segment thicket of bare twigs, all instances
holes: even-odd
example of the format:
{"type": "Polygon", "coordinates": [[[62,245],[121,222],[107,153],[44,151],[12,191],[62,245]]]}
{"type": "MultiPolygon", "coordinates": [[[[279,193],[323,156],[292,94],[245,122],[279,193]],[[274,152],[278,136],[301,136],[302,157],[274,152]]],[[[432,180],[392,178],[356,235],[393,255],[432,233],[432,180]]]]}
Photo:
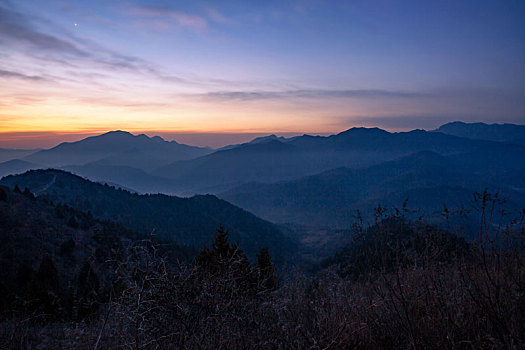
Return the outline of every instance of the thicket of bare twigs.
{"type": "MultiPolygon", "coordinates": [[[[372,245],[378,249],[387,249],[389,257],[375,262],[374,268],[354,276],[341,273],[342,264],[334,264],[313,276],[293,271],[281,277],[278,286],[266,252],[260,254],[258,263],[252,266],[239,248],[222,239],[216,239],[213,246],[199,255],[193,265],[174,265],[161,257],[155,247],[143,244],[127,247],[127,260],[116,265],[111,296],[94,313],[80,322],[67,321],[33,322],[29,316],[6,320],[0,324],[0,348],[59,348],[104,349],[116,348],[133,349],[295,349],[400,348],[485,349],[502,348],[517,349],[525,347],[525,286],[524,225],[521,217],[502,227],[492,223],[494,198],[485,193],[481,199],[481,223],[474,244],[459,244],[466,252],[443,255],[442,249],[451,249],[448,245],[436,244],[435,234],[420,225],[412,225],[417,235],[408,239],[388,241],[390,225],[381,225],[376,238],[395,243],[372,245]]],[[[398,214],[388,219],[401,219],[398,214]]],[[[385,256],[379,251],[377,257],[385,256]]]]}

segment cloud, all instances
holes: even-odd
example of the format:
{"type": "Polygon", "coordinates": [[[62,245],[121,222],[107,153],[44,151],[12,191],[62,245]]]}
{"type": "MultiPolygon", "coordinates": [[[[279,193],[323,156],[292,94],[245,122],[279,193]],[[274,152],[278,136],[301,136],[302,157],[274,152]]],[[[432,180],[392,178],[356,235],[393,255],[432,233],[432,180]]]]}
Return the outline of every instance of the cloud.
{"type": "Polygon", "coordinates": [[[0,78],[11,78],[24,80],[31,81],[48,81],[48,79],[40,76],[33,76],[20,73],[17,72],[4,70],[0,69],[0,78]]]}
{"type": "Polygon", "coordinates": [[[34,48],[50,51],[57,51],[63,54],[69,54],[77,56],[82,56],[88,54],[72,43],[44,33],[37,31],[27,17],[20,13],[6,9],[0,6],[0,43],[13,42],[17,42],[31,45],[34,48]]]}
{"type": "MultiPolygon", "coordinates": [[[[253,82],[245,82],[219,79],[188,73],[182,75],[169,72],[151,62],[136,56],[126,55],[86,38],[79,37],[44,18],[28,14],[22,11],[14,3],[9,5],[0,4],[0,49],[13,65],[12,73],[9,77],[30,80],[44,80],[43,76],[56,83],[82,83],[77,78],[82,78],[84,83],[97,86],[106,85],[109,80],[121,71],[144,77],[146,82],[166,84],[165,91],[170,91],[169,83],[179,87],[201,88],[209,91],[214,89],[237,88],[248,85],[253,86],[253,82]],[[45,72],[39,75],[42,79],[26,71],[30,65],[32,72],[45,72]],[[24,66],[16,66],[18,58],[23,58],[24,66]],[[75,71],[75,77],[71,76],[70,71],[75,71]]],[[[154,7],[139,7],[130,11],[151,20],[173,20],[182,25],[201,30],[207,28],[207,20],[203,17],[168,8],[154,7]]],[[[218,21],[225,20],[218,11],[207,12],[208,21],[218,21]]],[[[9,73],[3,72],[3,78],[7,78],[9,73]]]]}
{"type": "Polygon", "coordinates": [[[251,100],[274,99],[297,98],[415,98],[432,96],[427,93],[410,92],[389,90],[373,90],[361,89],[341,90],[319,89],[297,89],[299,90],[277,91],[216,91],[205,94],[203,97],[218,100],[235,100],[246,101],[251,100]]]}
{"type": "Polygon", "coordinates": [[[169,8],[163,7],[143,6],[145,7],[134,8],[127,13],[134,16],[146,17],[152,19],[156,22],[160,19],[163,20],[168,20],[175,21],[179,25],[190,28],[196,30],[202,31],[207,29],[208,25],[207,21],[204,17],[187,13],[169,8]]]}
{"type": "Polygon", "coordinates": [[[97,66],[113,70],[125,70],[155,74],[159,74],[151,64],[137,57],[122,54],[99,45],[91,41],[71,36],[63,38],[43,32],[35,27],[34,22],[38,19],[0,6],[0,47],[9,47],[19,50],[21,49],[31,53],[32,57],[43,61],[54,62],[61,61],[66,64],[72,65],[73,60],[67,59],[68,56],[73,57],[78,61],[89,61],[97,66]]]}
{"type": "MultiPolygon", "coordinates": [[[[126,71],[159,81],[190,86],[199,86],[218,85],[217,81],[203,77],[190,76],[185,77],[167,73],[154,64],[139,57],[124,54],[87,39],[78,37],[68,32],[61,33],[61,29],[55,26],[53,34],[49,33],[43,29],[55,25],[44,19],[17,11],[14,5],[9,8],[0,4],[0,49],[9,55],[13,53],[27,57],[36,67],[45,69],[51,65],[62,68],[67,67],[77,70],[77,75],[83,75],[84,80],[95,84],[97,74],[104,72],[110,75],[117,71],[126,71]]],[[[145,16],[163,16],[175,19],[182,25],[191,26],[195,28],[205,28],[207,22],[201,17],[163,8],[144,7],[138,12],[145,16]]],[[[8,77],[14,78],[40,80],[35,76],[22,73],[16,76],[12,74],[8,77]]],[[[69,74],[53,77],[56,82],[71,80],[69,74]]],[[[223,82],[231,87],[232,82],[223,82]]],[[[7,78],[5,71],[2,77],[7,78]]]]}
{"type": "Polygon", "coordinates": [[[222,23],[220,24],[228,23],[231,21],[222,13],[215,8],[212,8],[210,7],[206,9],[206,11],[208,18],[217,23],[222,23]]]}

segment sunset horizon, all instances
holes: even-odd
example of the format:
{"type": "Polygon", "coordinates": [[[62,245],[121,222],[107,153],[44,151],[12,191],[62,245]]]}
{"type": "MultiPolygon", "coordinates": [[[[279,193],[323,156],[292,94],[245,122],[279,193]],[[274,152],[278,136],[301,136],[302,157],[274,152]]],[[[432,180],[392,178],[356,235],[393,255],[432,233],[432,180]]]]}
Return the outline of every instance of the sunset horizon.
{"type": "Polygon", "coordinates": [[[313,1],[268,2],[249,5],[240,1],[219,3],[203,1],[179,4],[168,1],[115,1],[110,4],[50,1],[44,7],[36,0],[22,2],[6,1],[0,4],[0,80],[4,86],[0,93],[0,147],[46,147],[58,142],[118,129],[164,135],[181,135],[186,143],[213,146],[235,142],[243,137],[227,135],[278,133],[282,134],[335,133],[353,126],[375,126],[388,130],[432,129],[451,121],[499,123],[525,123],[525,48],[522,40],[524,31],[520,20],[523,8],[517,3],[497,4],[490,1],[434,4],[408,1],[399,7],[385,2],[333,2],[329,4],[313,1]],[[218,135],[205,144],[200,135],[218,135]]]}
{"type": "MultiPolygon", "coordinates": [[[[117,131],[121,131],[129,133],[135,136],[143,134],[151,138],[157,136],[161,137],[166,141],[172,141],[193,146],[202,147],[207,147],[215,149],[230,145],[248,142],[256,138],[273,135],[286,138],[303,135],[322,136],[335,135],[353,128],[378,128],[390,132],[406,132],[416,130],[421,130],[432,131],[443,125],[456,122],[465,123],[464,121],[458,120],[451,120],[442,124],[440,123],[434,126],[425,128],[394,127],[388,128],[366,123],[349,126],[339,130],[327,131],[281,131],[277,130],[263,131],[228,132],[219,132],[213,131],[205,132],[201,132],[193,130],[185,131],[153,130],[136,130],[119,128],[109,129],[74,131],[69,132],[59,131],[8,132],[0,132],[0,148],[11,149],[42,149],[51,148],[65,142],[75,142],[80,141],[86,138],[117,131]]],[[[488,123],[475,121],[474,124],[478,123],[492,125],[513,125],[514,123],[501,122],[497,123],[488,123]]]]}

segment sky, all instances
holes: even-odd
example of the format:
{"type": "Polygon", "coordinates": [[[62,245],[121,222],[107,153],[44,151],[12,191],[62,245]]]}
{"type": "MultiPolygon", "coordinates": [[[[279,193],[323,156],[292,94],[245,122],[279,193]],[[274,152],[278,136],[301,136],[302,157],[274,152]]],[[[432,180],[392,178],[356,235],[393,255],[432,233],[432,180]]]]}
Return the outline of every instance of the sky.
{"type": "Polygon", "coordinates": [[[142,1],[104,0],[76,1],[0,0],[0,147],[49,147],[61,141],[70,141],[90,135],[117,129],[180,140],[190,144],[218,146],[270,133],[289,135],[306,133],[319,134],[338,132],[354,126],[376,126],[393,131],[421,128],[430,129],[454,120],[525,124],[525,1],[380,1],[326,0],[142,1]]]}

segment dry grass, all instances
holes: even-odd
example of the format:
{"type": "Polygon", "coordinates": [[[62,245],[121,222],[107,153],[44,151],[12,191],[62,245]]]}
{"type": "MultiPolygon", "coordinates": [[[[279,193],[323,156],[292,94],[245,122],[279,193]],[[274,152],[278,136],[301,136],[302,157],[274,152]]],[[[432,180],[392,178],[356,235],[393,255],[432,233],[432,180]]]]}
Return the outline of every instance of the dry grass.
{"type": "MultiPolygon", "coordinates": [[[[91,317],[82,322],[67,322],[39,323],[26,316],[15,317],[0,323],[0,348],[24,349],[35,348],[88,349],[375,349],[523,349],[525,345],[525,254],[523,221],[515,221],[507,227],[497,227],[482,220],[476,244],[469,245],[470,252],[444,261],[431,259],[436,250],[425,250],[427,259],[415,258],[414,262],[377,270],[356,279],[342,278],[336,266],[309,277],[297,270],[282,277],[278,290],[249,289],[234,268],[207,275],[194,266],[169,264],[151,248],[137,247],[114,273],[119,282],[110,301],[106,303],[91,317]]],[[[406,258],[410,252],[399,251],[399,255],[406,258]]]]}

